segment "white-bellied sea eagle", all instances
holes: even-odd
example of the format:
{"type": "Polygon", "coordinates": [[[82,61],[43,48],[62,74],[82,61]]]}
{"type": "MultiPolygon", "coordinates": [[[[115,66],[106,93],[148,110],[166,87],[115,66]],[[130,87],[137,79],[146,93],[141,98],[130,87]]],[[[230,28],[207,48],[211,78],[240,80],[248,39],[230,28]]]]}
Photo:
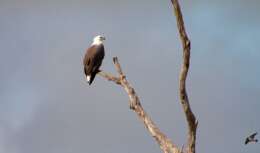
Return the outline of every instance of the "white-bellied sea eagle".
{"type": "Polygon", "coordinates": [[[96,75],[100,70],[99,69],[102,63],[102,61],[105,55],[104,47],[103,42],[105,39],[105,37],[99,35],[94,37],[93,42],[90,47],[86,50],[86,54],[85,54],[83,62],[84,66],[84,70],[88,84],[91,85],[96,75]]]}

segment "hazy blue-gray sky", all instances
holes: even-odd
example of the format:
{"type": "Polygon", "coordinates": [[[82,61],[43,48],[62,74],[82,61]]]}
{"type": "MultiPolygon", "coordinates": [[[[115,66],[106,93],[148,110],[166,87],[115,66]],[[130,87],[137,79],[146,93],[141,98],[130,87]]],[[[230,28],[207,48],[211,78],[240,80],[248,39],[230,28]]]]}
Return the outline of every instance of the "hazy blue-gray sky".
{"type": "MultiPolygon", "coordinates": [[[[97,77],[92,86],[88,86],[83,75],[82,60],[85,50],[91,43],[93,36],[100,34],[105,35],[107,39],[105,43],[106,56],[101,68],[109,72],[116,73],[112,64],[112,56],[118,56],[128,79],[138,92],[144,107],[161,129],[176,143],[180,146],[186,142],[186,124],[182,110],[178,100],[178,73],[181,61],[181,48],[170,1],[142,0],[98,0],[94,1],[84,0],[65,1],[57,0],[0,0],[0,7],[0,116],[0,153],[138,153],[145,152],[156,153],[161,152],[157,144],[151,137],[133,112],[129,110],[128,97],[120,87],[97,77]]],[[[260,73],[259,64],[260,54],[259,50],[260,34],[260,4],[258,0],[229,0],[209,1],[203,0],[191,1],[180,1],[183,11],[187,32],[192,42],[191,67],[187,84],[191,105],[199,121],[199,126],[197,136],[197,152],[226,153],[259,153],[260,148],[259,144],[244,146],[244,137],[251,133],[256,131],[260,132],[259,118],[260,114],[260,83],[259,79],[260,73]]]]}

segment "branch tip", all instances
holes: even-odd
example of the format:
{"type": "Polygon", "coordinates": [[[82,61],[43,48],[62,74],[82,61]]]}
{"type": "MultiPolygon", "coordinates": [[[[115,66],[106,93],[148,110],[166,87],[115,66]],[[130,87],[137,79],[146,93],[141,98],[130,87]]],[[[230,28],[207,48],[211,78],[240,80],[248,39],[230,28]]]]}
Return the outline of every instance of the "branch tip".
{"type": "Polygon", "coordinates": [[[113,62],[114,64],[118,63],[118,58],[117,57],[113,57],[113,62]]]}

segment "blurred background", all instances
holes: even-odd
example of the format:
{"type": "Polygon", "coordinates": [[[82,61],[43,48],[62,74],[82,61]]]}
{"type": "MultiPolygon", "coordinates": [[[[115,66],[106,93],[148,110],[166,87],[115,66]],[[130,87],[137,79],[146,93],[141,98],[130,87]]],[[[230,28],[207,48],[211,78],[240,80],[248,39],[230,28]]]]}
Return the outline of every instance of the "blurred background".
{"type": "MultiPolygon", "coordinates": [[[[121,87],[109,82],[98,76],[92,85],[88,86],[83,71],[82,59],[86,49],[92,42],[93,36],[101,34],[107,37],[105,43],[106,55],[101,69],[116,75],[112,62],[112,56],[118,56],[127,78],[134,87],[139,95],[143,106],[159,127],[164,132],[177,144],[181,146],[186,143],[187,129],[185,118],[178,97],[178,74],[180,69],[182,50],[170,0],[159,1],[155,0],[97,0],[93,1],[85,0],[44,0],[0,0],[0,136],[0,153],[132,153],[145,152],[156,153],[161,152],[160,148],[144,127],[137,117],[129,108],[127,95],[121,87]]],[[[260,132],[259,112],[260,83],[259,78],[260,74],[259,63],[260,22],[259,18],[260,8],[260,0],[226,0],[212,1],[200,0],[194,1],[180,0],[187,32],[191,40],[191,65],[187,82],[188,92],[192,109],[198,118],[199,124],[197,135],[197,152],[226,153],[258,153],[260,149],[259,143],[245,146],[244,141],[246,136],[256,131],[260,132]]]]}

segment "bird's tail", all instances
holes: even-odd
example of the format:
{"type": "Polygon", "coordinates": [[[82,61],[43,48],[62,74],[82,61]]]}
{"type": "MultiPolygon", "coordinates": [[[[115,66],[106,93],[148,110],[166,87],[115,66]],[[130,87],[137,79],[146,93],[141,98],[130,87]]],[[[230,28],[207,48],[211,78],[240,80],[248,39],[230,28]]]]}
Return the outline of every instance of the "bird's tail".
{"type": "Polygon", "coordinates": [[[88,75],[86,76],[87,82],[90,82],[91,78],[91,75],[88,75]]]}
{"type": "Polygon", "coordinates": [[[94,79],[96,75],[96,74],[100,72],[100,70],[96,70],[96,71],[92,73],[89,75],[87,75],[87,80],[89,84],[90,86],[94,80],[94,79]]]}
{"type": "MultiPolygon", "coordinates": [[[[94,79],[96,75],[96,73],[93,73],[90,75],[89,76],[88,84],[91,85],[94,80],[94,79]]],[[[88,79],[88,78],[87,77],[87,79],[88,79]]]]}

